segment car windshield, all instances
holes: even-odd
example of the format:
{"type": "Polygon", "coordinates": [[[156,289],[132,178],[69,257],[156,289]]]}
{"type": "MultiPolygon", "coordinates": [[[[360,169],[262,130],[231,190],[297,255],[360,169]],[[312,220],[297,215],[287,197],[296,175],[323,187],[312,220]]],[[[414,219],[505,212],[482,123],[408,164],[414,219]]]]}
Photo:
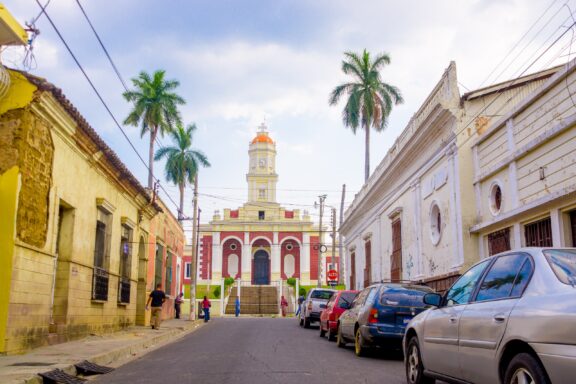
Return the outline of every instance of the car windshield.
{"type": "Polygon", "coordinates": [[[351,304],[356,296],[359,294],[357,293],[349,292],[345,292],[340,295],[339,304],[340,305],[344,304],[351,305],[351,304]]]}
{"type": "Polygon", "coordinates": [[[557,277],[562,283],[574,286],[576,286],[576,250],[564,250],[556,249],[554,250],[545,250],[543,252],[557,277]]]}
{"type": "Polygon", "coordinates": [[[334,292],[330,291],[320,290],[316,290],[312,292],[311,297],[313,299],[322,299],[329,300],[332,296],[334,292]]]}
{"type": "Polygon", "coordinates": [[[424,307],[423,296],[427,293],[433,292],[430,288],[413,286],[414,287],[388,287],[382,291],[380,298],[380,303],[387,306],[414,307],[424,307]]]}

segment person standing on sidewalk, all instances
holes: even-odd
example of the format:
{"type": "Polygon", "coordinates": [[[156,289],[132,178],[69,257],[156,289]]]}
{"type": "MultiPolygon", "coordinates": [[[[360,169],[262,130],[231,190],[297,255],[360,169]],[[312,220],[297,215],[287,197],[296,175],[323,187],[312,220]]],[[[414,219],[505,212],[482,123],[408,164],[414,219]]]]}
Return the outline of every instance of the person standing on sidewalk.
{"type": "Polygon", "coordinates": [[[288,303],[284,296],[281,296],[281,306],[282,316],[285,317],[286,317],[286,312],[288,305],[288,303]]]}
{"type": "Polygon", "coordinates": [[[181,292],[175,299],[174,305],[175,309],[175,317],[176,319],[180,319],[181,307],[182,302],[184,301],[183,298],[184,294],[181,292]]]}
{"type": "Polygon", "coordinates": [[[209,321],[210,319],[210,310],[211,304],[206,295],[204,298],[202,302],[202,308],[204,312],[204,321],[205,323],[209,321]]]}
{"type": "Polygon", "coordinates": [[[237,295],[235,302],[235,316],[238,317],[240,313],[240,299],[237,295]]]}
{"type": "Polygon", "coordinates": [[[162,314],[162,306],[166,299],[166,295],[162,289],[162,284],[158,283],[155,290],[150,293],[146,306],[146,310],[148,310],[151,303],[151,325],[152,329],[158,330],[160,326],[162,314]]]}
{"type": "Polygon", "coordinates": [[[301,296],[298,297],[298,306],[297,310],[295,314],[295,315],[297,318],[301,311],[301,309],[302,304],[305,300],[305,297],[301,295],[301,296]]]}

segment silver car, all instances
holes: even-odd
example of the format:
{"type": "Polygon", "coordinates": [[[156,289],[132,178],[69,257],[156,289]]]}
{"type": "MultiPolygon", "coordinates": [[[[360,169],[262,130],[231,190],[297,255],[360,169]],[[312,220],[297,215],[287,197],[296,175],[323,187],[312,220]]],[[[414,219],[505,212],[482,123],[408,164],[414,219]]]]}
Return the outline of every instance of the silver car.
{"type": "Polygon", "coordinates": [[[415,317],[408,325],[403,342],[407,380],[409,384],[432,383],[437,379],[450,382],[486,384],[500,383],[511,384],[561,384],[576,383],[576,248],[526,248],[495,255],[478,263],[468,270],[443,296],[433,293],[424,296],[424,302],[434,307],[415,317]]]}

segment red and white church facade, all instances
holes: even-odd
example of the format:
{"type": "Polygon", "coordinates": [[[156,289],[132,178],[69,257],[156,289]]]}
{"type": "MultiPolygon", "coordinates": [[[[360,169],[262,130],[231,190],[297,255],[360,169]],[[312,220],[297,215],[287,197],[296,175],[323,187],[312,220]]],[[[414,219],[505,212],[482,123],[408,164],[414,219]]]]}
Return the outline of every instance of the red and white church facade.
{"type": "Polygon", "coordinates": [[[293,277],[299,278],[302,285],[317,285],[319,248],[318,226],[313,223],[307,211],[289,210],[281,206],[276,200],[276,188],[278,177],[276,170],[276,144],[270,137],[264,124],[249,145],[249,169],[246,177],[248,185],[248,201],[242,206],[236,209],[224,209],[222,214],[217,210],[209,224],[200,225],[198,284],[219,284],[223,278],[231,277],[253,285],[267,285],[293,277]]]}

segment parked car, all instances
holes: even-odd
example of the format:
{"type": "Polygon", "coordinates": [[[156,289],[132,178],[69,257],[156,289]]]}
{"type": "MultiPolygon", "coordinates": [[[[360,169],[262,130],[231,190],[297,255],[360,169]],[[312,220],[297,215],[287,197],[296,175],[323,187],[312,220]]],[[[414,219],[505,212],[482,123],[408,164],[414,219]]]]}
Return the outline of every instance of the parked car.
{"type": "Polygon", "coordinates": [[[302,305],[299,317],[300,327],[309,328],[311,324],[320,320],[320,312],[326,308],[326,304],[336,291],[332,289],[316,288],[312,288],[308,293],[305,300],[302,305]]]}
{"type": "Polygon", "coordinates": [[[334,294],[328,302],[326,309],[321,312],[320,319],[320,337],[324,337],[327,332],[329,341],[335,341],[336,339],[338,319],[343,312],[351,307],[353,301],[360,291],[352,290],[347,290],[345,291],[339,291],[334,294]]]}
{"type": "Polygon", "coordinates": [[[495,255],[476,264],[460,277],[444,296],[429,294],[424,297],[424,301],[435,307],[414,318],[408,326],[404,340],[406,379],[410,384],[433,383],[437,379],[452,382],[486,384],[499,383],[562,384],[575,383],[576,373],[576,248],[565,249],[551,248],[525,248],[495,255]]]}
{"type": "Polygon", "coordinates": [[[429,287],[411,284],[389,283],[379,283],[368,287],[361,291],[353,302],[350,309],[344,312],[338,320],[337,345],[342,348],[348,342],[354,342],[356,356],[364,356],[369,348],[375,346],[388,346],[400,348],[406,325],[413,317],[426,309],[423,299],[424,295],[433,291],[429,287]]]}

